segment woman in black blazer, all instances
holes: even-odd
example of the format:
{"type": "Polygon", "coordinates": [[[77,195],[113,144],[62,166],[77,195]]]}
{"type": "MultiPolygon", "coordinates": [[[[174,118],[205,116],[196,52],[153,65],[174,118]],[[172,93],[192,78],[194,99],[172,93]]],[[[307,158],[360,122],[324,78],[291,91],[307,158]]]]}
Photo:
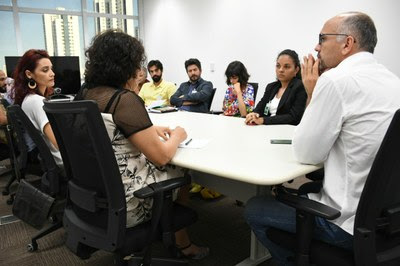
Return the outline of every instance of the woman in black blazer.
{"type": "Polygon", "coordinates": [[[307,97],[306,92],[301,80],[299,57],[295,51],[287,49],[278,54],[276,65],[276,75],[278,80],[267,85],[263,97],[257,105],[253,112],[248,114],[245,121],[249,125],[257,125],[288,124],[295,125],[299,124],[305,109],[307,97]]]}

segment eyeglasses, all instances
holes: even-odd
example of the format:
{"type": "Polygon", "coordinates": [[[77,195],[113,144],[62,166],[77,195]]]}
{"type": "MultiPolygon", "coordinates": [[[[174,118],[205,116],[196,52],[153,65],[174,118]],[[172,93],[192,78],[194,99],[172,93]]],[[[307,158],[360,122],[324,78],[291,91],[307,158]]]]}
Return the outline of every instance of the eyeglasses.
{"type": "MultiPolygon", "coordinates": [[[[325,41],[324,37],[327,36],[345,36],[347,37],[352,35],[346,34],[339,34],[331,33],[327,33],[325,34],[319,34],[319,39],[318,44],[320,45],[325,41]]],[[[354,42],[356,42],[355,38],[353,36],[354,42]]]]}

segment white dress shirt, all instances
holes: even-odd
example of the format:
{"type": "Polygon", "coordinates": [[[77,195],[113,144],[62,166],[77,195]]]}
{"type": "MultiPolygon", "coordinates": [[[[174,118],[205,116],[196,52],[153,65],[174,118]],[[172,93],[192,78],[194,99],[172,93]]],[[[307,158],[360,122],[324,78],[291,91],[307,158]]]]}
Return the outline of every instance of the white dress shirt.
{"type": "Polygon", "coordinates": [[[269,109],[271,116],[275,116],[276,115],[279,104],[281,98],[277,98],[276,96],[268,103],[269,105],[269,109]]]}
{"type": "Polygon", "coordinates": [[[378,149],[396,110],[400,108],[400,79],[382,65],[378,64],[372,54],[367,52],[360,52],[345,59],[336,67],[322,74],[318,80],[312,96],[312,100],[306,110],[300,123],[296,129],[293,141],[294,156],[302,163],[313,164],[324,162],[325,176],[322,191],[318,194],[309,194],[310,198],[337,209],[341,212],[341,216],[332,222],[353,235],[354,219],[359,200],[367,177],[378,149]]]}

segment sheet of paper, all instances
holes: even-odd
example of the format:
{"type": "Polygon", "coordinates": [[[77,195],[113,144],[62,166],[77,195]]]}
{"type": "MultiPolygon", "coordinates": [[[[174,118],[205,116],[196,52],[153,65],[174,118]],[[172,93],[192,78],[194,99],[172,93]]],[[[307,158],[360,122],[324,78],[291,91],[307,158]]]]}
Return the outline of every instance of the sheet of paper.
{"type": "Polygon", "coordinates": [[[165,105],[165,100],[155,100],[157,101],[153,101],[149,106],[146,107],[149,109],[157,107],[160,107],[165,105]]]}

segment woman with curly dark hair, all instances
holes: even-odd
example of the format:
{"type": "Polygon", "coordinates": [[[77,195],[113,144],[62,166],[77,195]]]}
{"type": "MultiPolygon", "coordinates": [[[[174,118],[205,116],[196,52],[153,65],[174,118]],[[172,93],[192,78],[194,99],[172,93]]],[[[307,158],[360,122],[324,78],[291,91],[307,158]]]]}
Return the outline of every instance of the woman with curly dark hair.
{"type": "MultiPolygon", "coordinates": [[[[48,96],[52,94],[53,90],[55,74],[52,70],[53,67],[48,54],[45,50],[40,50],[32,49],[27,51],[26,51],[19,61],[13,74],[14,80],[14,93],[12,93],[14,99],[14,103],[21,105],[22,109],[29,118],[36,129],[40,131],[54,158],[56,163],[61,167],[63,164],[62,159],[51,126],[43,109],[43,100],[48,96]]],[[[26,137],[29,152],[35,147],[31,139],[26,137]]]]}
{"type": "Polygon", "coordinates": [[[225,75],[227,79],[226,82],[229,87],[227,89],[224,97],[223,106],[224,115],[229,116],[237,116],[244,117],[253,110],[254,104],[254,89],[248,82],[250,76],[247,71],[246,67],[239,61],[232,61],[228,66],[226,70],[225,75]]]}
{"type": "MultiPolygon", "coordinates": [[[[152,199],[140,200],[132,195],[135,191],[151,183],[157,182],[176,177],[183,176],[184,172],[182,168],[176,167],[168,164],[175,154],[179,144],[186,139],[187,135],[183,128],[177,127],[172,130],[167,127],[159,127],[153,125],[145,108],[143,100],[131,90],[136,86],[136,77],[145,58],[143,45],[136,38],[117,30],[108,30],[94,37],[91,45],[86,52],[87,61],[85,75],[85,84],[79,93],[77,99],[95,100],[98,104],[112,144],[120,171],[126,194],[127,210],[127,227],[132,227],[147,220],[151,215],[152,199]]],[[[175,233],[177,246],[181,248],[183,255],[196,259],[200,259],[208,255],[210,249],[203,247],[199,247],[191,243],[185,228],[175,233]]]]}

